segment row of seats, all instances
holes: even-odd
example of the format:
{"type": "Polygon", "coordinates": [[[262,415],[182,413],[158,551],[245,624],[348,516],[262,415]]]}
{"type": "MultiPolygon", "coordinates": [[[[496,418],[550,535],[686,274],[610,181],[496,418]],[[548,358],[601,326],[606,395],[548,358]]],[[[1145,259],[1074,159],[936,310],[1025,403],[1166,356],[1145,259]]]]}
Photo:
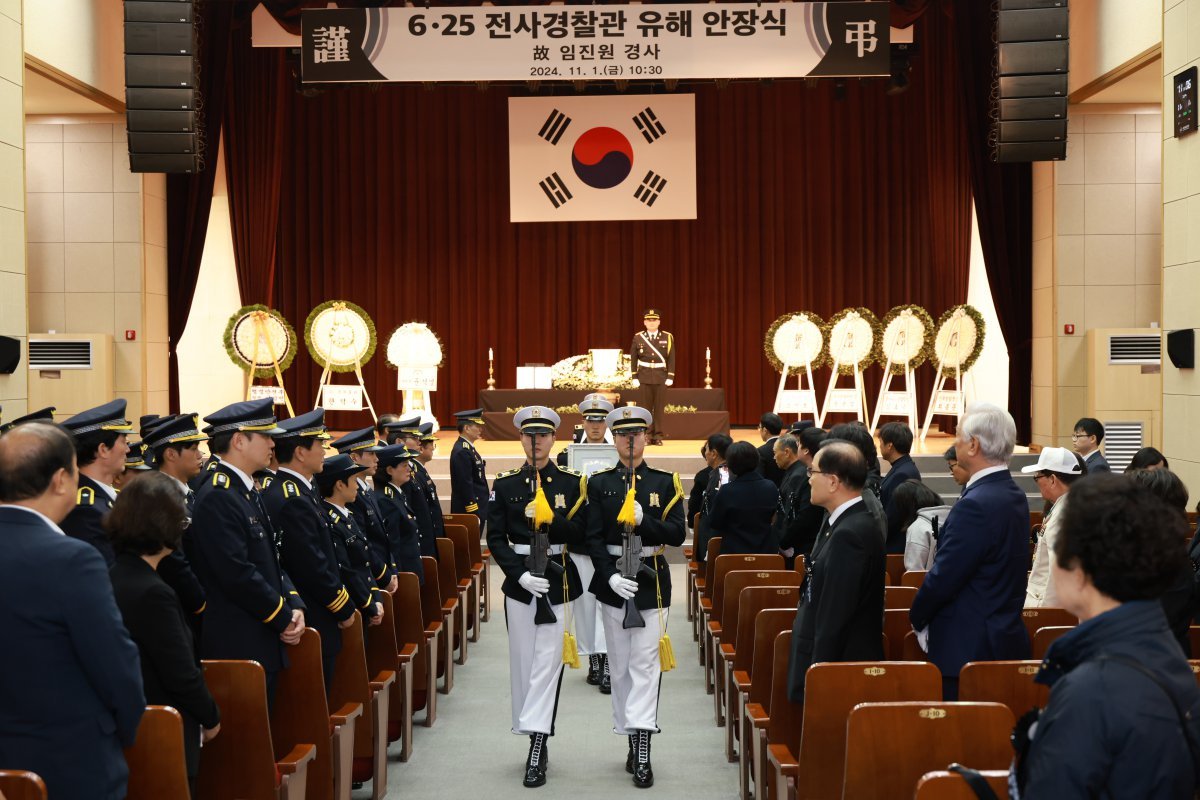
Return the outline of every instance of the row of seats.
{"type": "MultiPolygon", "coordinates": [[[[256,661],[202,661],[206,683],[221,711],[221,733],[204,746],[196,788],[198,800],[350,800],[352,786],[370,781],[373,800],[387,796],[388,746],[396,743],[400,761],[411,758],[413,719],[422,710],[424,726],[434,725],[438,694],[452,691],[455,665],[466,664],[469,642],[478,641],[482,624],[490,616],[488,554],[480,544],[479,518],[472,514],[445,515],[446,537],[437,539],[438,558],[423,557],[424,584],[413,573],[400,573],[396,595],[381,593],[385,623],[365,629],[360,615],[342,633],[342,647],[336,662],[327,701],[319,632],[309,627],[288,651],[289,667],[280,674],[273,705],[268,709],[265,673],[256,661]]],[[[125,753],[129,771],[128,800],[158,800],[190,797],[184,757],[182,719],[173,707],[149,706],[142,720],[133,746],[125,753]]],[[[0,772],[0,795],[9,800],[46,800],[45,786],[35,774],[0,772]]]]}

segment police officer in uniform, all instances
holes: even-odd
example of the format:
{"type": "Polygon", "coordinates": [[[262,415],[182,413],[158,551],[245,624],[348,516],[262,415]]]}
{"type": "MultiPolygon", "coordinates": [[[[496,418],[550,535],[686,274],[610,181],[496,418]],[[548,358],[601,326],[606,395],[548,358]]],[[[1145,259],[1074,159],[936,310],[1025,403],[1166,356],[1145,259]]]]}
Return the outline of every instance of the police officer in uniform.
{"type": "Polygon", "coordinates": [[[112,485],[124,469],[126,456],[130,450],[127,435],[132,429],[132,423],[125,419],[126,403],[125,399],[117,399],[101,406],[84,411],[63,422],[62,426],[74,434],[79,476],[75,507],[60,524],[60,528],[69,536],[89,542],[104,556],[107,566],[111,567],[115,560],[115,553],[102,524],[103,519],[112,508],[118,491],[112,485]]]}
{"type": "Polygon", "coordinates": [[[503,589],[509,641],[513,733],[531,737],[523,785],[531,788],[545,784],[548,761],[547,738],[552,736],[563,664],[563,638],[570,602],[578,597],[582,589],[574,562],[563,554],[572,547],[581,548],[584,542],[586,480],[581,474],[558,467],[549,457],[560,418],[551,408],[531,405],[517,412],[513,420],[520,433],[527,460],[524,467],[497,475],[489,504],[488,547],[505,575],[503,589]],[[535,495],[540,487],[553,518],[546,526],[552,559],[560,564],[561,570],[548,569],[541,575],[532,574],[526,560],[533,544],[535,495]]]}
{"type": "Polygon", "coordinates": [[[414,475],[414,482],[422,489],[430,515],[435,538],[445,538],[444,518],[435,482],[426,466],[433,458],[437,437],[433,432],[433,423],[423,423],[417,429],[415,435],[407,437],[405,442],[409,449],[416,451],[418,457],[413,461],[414,475]]]}
{"type": "Polygon", "coordinates": [[[22,423],[41,420],[53,422],[54,418],[55,407],[52,406],[44,408],[21,417],[16,418],[6,423],[0,425],[0,436],[22,423]]]}
{"type": "Polygon", "coordinates": [[[488,487],[486,477],[486,463],[473,444],[482,436],[484,422],[481,409],[455,412],[460,437],[453,446],[450,458],[450,471],[452,492],[451,513],[474,513],[480,518],[481,531],[488,517],[488,487]]]}
{"type": "Polygon", "coordinates": [[[382,448],[377,455],[377,467],[373,477],[375,492],[389,540],[392,544],[398,570],[416,574],[423,585],[424,579],[417,522],[402,490],[403,485],[411,480],[411,461],[416,455],[402,444],[393,444],[382,448]]]}
{"type": "Polygon", "coordinates": [[[273,702],[279,671],[287,666],[285,646],[298,643],[305,627],[303,602],[279,562],[277,534],[251,475],[269,462],[274,446],[272,435],[278,432],[270,398],[234,403],[206,417],[210,448],[219,458],[197,493],[195,515],[184,537],[184,550],[206,591],[207,598],[200,653],[203,659],[257,660],[265,670],[269,702],[273,702]]]}
{"type": "Polygon", "coordinates": [[[429,495],[425,484],[429,477],[418,457],[420,445],[420,416],[414,416],[400,421],[396,424],[399,435],[397,442],[408,448],[415,455],[409,462],[412,475],[411,480],[402,487],[408,503],[416,518],[420,535],[421,555],[438,559],[436,539],[444,536],[444,527],[439,528],[438,524],[441,520],[440,513],[435,517],[429,502],[429,495]]]}
{"type": "Polygon", "coordinates": [[[678,474],[652,468],[643,461],[647,430],[653,425],[650,413],[641,407],[622,407],[611,412],[607,418],[621,461],[616,467],[596,472],[587,481],[588,506],[587,539],[596,571],[590,585],[601,606],[611,679],[614,732],[630,737],[626,766],[636,787],[645,788],[654,784],[649,754],[651,734],[658,733],[657,712],[660,679],[659,641],[666,632],[667,613],[671,602],[671,572],[663,554],[666,546],[681,546],[686,536],[684,493],[678,474]],[[653,574],[639,573],[635,579],[624,578],[618,570],[617,561],[622,552],[624,526],[617,518],[632,482],[635,489],[634,530],[642,539],[641,560],[653,574]],[[632,598],[645,626],[624,628],[624,604],[632,598]]]}
{"type": "Polygon", "coordinates": [[[370,562],[370,551],[364,534],[347,505],[360,493],[357,477],[365,471],[347,455],[340,454],[326,459],[323,468],[313,479],[322,497],[322,507],[326,514],[342,582],[350,594],[354,607],[360,611],[369,625],[379,625],[383,620],[383,605],[379,597],[381,590],[375,581],[370,562]]]}
{"type": "Polygon", "coordinates": [[[368,427],[348,433],[331,443],[338,453],[348,455],[355,464],[365,471],[354,479],[359,489],[356,497],[347,504],[348,509],[354,517],[358,526],[364,534],[370,551],[370,561],[375,582],[381,589],[394,594],[398,587],[396,557],[397,550],[389,536],[378,500],[367,478],[377,470],[379,446],[374,428],[368,427]]]}
{"type": "Polygon", "coordinates": [[[660,329],[660,314],[656,308],[648,308],[644,315],[645,330],[634,335],[630,351],[631,366],[634,387],[645,386],[649,395],[649,407],[652,415],[650,444],[662,445],[662,422],[664,418],[666,393],[665,388],[673,385],[675,372],[675,347],[673,335],[660,329]]]}

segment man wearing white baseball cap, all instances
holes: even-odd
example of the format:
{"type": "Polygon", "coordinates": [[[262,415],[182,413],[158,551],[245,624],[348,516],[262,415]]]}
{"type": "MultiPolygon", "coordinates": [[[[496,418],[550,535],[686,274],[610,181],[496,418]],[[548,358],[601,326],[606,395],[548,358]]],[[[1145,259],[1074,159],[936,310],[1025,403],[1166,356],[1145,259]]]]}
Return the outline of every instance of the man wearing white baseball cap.
{"type": "Polygon", "coordinates": [[[1031,572],[1028,582],[1024,606],[1028,608],[1037,607],[1061,607],[1053,581],[1054,546],[1067,501],[1067,495],[1072,484],[1088,472],[1081,456],[1065,448],[1049,447],[1042,450],[1036,463],[1022,468],[1023,473],[1032,474],[1043,498],[1052,505],[1044,518],[1040,529],[1031,572]]]}

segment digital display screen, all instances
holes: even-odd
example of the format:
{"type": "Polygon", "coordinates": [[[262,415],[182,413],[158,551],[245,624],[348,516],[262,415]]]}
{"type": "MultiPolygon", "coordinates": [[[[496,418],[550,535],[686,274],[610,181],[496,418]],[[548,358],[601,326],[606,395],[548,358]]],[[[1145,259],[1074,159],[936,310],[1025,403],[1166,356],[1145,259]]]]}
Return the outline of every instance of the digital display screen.
{"type": "Polygon", "coordinates": [[[1197,131],[1196,114],[1197,86],[1197,69],[1194,65],[1174,76],[1174,136],[1180,137],[1197,131]]]}

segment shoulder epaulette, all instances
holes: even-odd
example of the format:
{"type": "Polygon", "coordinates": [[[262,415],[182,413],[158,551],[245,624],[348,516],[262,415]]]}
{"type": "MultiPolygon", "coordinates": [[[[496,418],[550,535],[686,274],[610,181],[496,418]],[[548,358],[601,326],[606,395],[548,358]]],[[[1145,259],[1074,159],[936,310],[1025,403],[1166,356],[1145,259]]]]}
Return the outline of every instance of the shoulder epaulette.
{"type": "Polygon", "coordinates": [[[569,468],[565,466],[558,466],[559,471],[574,477],[578,477],[584,474],[580,471],[569,468]]]}
{"type": "Polygon", "coordinates": [[[497,480],[519,474],[523,470],[520,468],[517,468],[509,470],[503,471],[497,474],[496,477],[497,480]]]}
{"type": "Polygon", "coordinates": [[[85,486],[79,488],[77,492],[77,497],[76,504],[82,506],[90,506],[94,504],[95,500],[95,495],[94,490],[90,487],[85,486]]]}
{"type": "Polygon", "coordinates": [[[226,473],[220,472],[216,472],[213,477],[212,485],[225,489],[230,488],[231,484],[229,477],[226,473]]]}
{"type": "Polygon", "coordinates": [[[653,467],[647,464],[646,466],[647,470],[657,473],[675,477],[677,477],[677,473],[670,470],[665,470],[653,467]]]}
{"type": "Polygon", "coordinates": [[[206,470],[211,472],[216,470],[219,462],[215,460],[210,460],[206,468],[206,470]]]}
{"type": "Polygon", "coordinates": [[[290,480],[284,480],[282,484],[282,490],[285,498],[297,497],[301,494],[298,486],[295,481],[288,479],[290,480]]]}
{"type": "Polygon", "coordinates": [[[331,508],[327,508],[327,513],[331,520],[335,522],[339,520],[340,516],[339,512],[335,509],[331,508]]]}
{"type": "Polygon", "coordinates": [[[263,489],[268,488],[273,482],[275,478],[271,475],[267,475],[262,478],[260,482],[263,489]]]}
{"type": "Polygon", "coordinates": [[[383,490],[386,497],[394,497],[394,487],[390,484],[384,486],[383,490]]]}
{"type": "Polygon", "coordinates": [[[615,465],[596,470],[588,477],[595,477],[604,473],[607,473],[615,470],[615,465]]]}

